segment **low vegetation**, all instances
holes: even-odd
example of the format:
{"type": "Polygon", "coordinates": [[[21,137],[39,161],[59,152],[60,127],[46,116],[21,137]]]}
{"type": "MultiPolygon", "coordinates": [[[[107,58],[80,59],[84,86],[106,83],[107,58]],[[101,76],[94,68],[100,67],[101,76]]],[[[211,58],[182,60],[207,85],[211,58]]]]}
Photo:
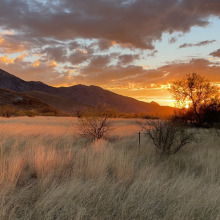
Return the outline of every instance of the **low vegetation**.
{"type": "Polygon", "coordinates": [[[0,117],[10,118],[11,117],[28,116],[28,117],[41,116],[55,116],[62,115],[62,113],[59,113],[55,110],[47,108],[39,109],[29,109],[17,108],[17,106],[9,105],[0,105],[0,117]]]}
{"type": "Polygon", "coordinates": [[[215,135],[220,137],[220,123],[217,123],[213,126],[212,131],[213,131],[215,135]]]}
{"type": "Polygon", "coordinates": [[[191,143],[186,147],[182,148],[180,152],[173,154],[165,160],[161,160],[160,156],[148,136],[141,134],[141,144],[139,149],[136,121],[128,119],[113,119],[113,124],[115,128],[108,139],[96,141],[90,144],[83,138],[76,135],[76,126],[77,120],[69,118],[41,117],[30,118],[26,117],[18,118],[0,118],[0,219],[14,220],[19,219],[37,219],[41,220],[68,219],[116,219],[195,220],[220,219],[220,171],[220,138],[209,133],[206,129],[197,129],[198,142],[191,143]]]}
{"type": "Polygon", "coordinates": [[[100,108],[90,109],[86,109],[81,113],[77,112],[78,119],[77,126],[78,132],[81,136],[92,140],[93,142],[102,139],[107,139],[110,133],[113,129],[112,124],[113,111],[112,111],[105,107],[98,107],[100,108]]]}
{"type": "MultiPolygon", "coordinates": [[[[184,80],[175,82],[171,85],[171,91],[178,102],[183,104],[188,103],[188,108],[183,108],[173,117],[169,119],[162,119],[142,115],[140,119],[117,119],[120,115],[115,111],[106,108],[105,106],[75,111],[76,118],[53,117],[17,118],[10,118],[18,113],[9,105],[1,109],[0,114],[6,118],[0,118],[0,219],[14,220],[19,219],[74,219],[79,220],[100,219],[106,219],[193,220],[220,219],[220,159],[220,104],[216,88],[203,78],[195,74],[188,74],[184,80]]],[[[24,113],[30,117],[38,115],[36,110],[29,109],[24,113]]],[[[46,115],[51,112],[51,108],[43,106],[41,113],[46,115]]]]}
{"type": "Polygon", "coordinates": [[[187,128],[187,127],[169,120],[147,120],[146,122],[141,124],[142,131],[147,135],[154,145],[159,152],[163,155],[168,155],[177,153],[179,150],[188,145],[196,141],[195,133],[196,132],[187,128]]]}
{"type": "Polygon", "coordinates": [[[24,116],[24,115],[32,117],[33,116],[39,115],[50,116],[63,115],[61,114],[63,113],[56,109],[37,99],[31,97],[22,93],[18,93],[14,91],[9,90],[0,88],[0,116],[4,117],[8,117],[24,116]]]}
{"type": "Polygon", "coordinates": [[[16,110],[13,106],[7,105],[2,105],[4,106],[0,106],[0,116],[4,117],[9,118],[15,115],[16,111],[16,110]]]}

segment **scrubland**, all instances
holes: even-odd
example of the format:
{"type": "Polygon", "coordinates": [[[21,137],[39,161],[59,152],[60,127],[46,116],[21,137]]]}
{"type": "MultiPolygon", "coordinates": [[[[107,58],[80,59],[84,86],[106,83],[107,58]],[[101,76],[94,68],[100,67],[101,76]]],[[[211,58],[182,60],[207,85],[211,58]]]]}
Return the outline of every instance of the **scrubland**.
{"type": "Polygon", "coordinates": [[[5,220],[26,219],[52,220],[56,219],[65,220],[69,219],[86,220],[122,219],[181,220],[220,220],[220,138],[213,135],[206,130],[197,130],[198,141],[184,148],[176,154],[168,157],[160,157],[150,141],[143,134],[141,138],[141,148],[138,147],[138,137],[136,133],[139,129],[134,120],[128,119],[114,119],[114,130],[108,140],[91,143],[77,135],[75,127],[76,119],[70,118],[40,117],[31,118],[22,117],[8,119],[0,118],[0,219],[5,220]]]}

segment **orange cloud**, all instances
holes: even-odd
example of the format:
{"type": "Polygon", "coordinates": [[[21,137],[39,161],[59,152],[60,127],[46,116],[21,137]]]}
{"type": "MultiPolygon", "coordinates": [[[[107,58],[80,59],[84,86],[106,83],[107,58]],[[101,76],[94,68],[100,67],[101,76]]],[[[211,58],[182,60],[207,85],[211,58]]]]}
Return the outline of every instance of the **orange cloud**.
{"type": "Polygon", "coordinates": [[[50,67],[58,67],[58,63],[57,65],[56,61],[52,60],[49,64],[50,67]]]}
{"type": "Polygon", "coordinates": [[[67,79],[71,79],[72,77],[72,75],[70,75],[74,72],[72,70],[68,70],[67,73],[68,74],[67,79]]]}
{"type": "Polygon", "coordinates": [[[84,54],[85,54],[89,53],[85,50],[79,49],[76,50],[84,54]]]}
{"type": "Polygon", "coordinates": [[[18,42],[12,39],[7,39],[3,37],[0,37],[0,51],[4,53],[11,53],[22,52],[26,50],[27,49],[27,45],[25,44],[18,43],[18,42]]]}
{"type": "Polygon", "coordinates": [[[0,45],[2,45],[4,41],[4,38],[0,38],[0,45]]]}
{"type": "Polygon", "coordinates": [[[9,58],[8,55],[7,55],[0,57],[0,62],[1,62],[7,65],[9,64],[13,64],[14,63],[14,59],[13,58],[9,58]]]}
{"type": "Polygon", "coordinates": [[[14,64],[16,61],[16,63],[19,62],[20,62],[20,63],[24,61],[24,59],[27,55],[27,53],[25,52],[21,54],[17,57],[15,58],[10,58],[7,54],[1,57],[0,58],[0,62],[6,64],[6,65],[10,64],[14,64]]]}
{"type": "Polygon", "coordinates": [[[37,67],[41,64],[40,63],[39,59],[36,59],[34,63],[32,65],[33,67],[37,67]]]}

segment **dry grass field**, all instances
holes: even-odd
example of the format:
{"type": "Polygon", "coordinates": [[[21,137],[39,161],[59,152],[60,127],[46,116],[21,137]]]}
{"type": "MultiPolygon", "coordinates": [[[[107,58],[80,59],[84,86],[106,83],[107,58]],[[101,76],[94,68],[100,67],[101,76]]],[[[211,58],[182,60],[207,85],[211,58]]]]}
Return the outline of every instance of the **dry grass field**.
{"type": "Polygon", "coordinates": [[[129,119],[114,120],[115,129],[107,141],[101,141],[91,144],[78,136],[75,128],[76,120],[72,118],[40,117],[31,118],[21,117],[8,119],[0,118],[0,220],[36,220],[68,220],[72,219],[81,220],[110,220],[114,219],[127,220],[139,219],[150,220],[220,220],[220,139],[203,130],[198,130],[198,142],[186,147],[168,158],[160,158],[149,139],[143,136],[141,140],[141,148],[138,147],[138,137],[136,133],[138,129],[135,120],[129,119]]]}

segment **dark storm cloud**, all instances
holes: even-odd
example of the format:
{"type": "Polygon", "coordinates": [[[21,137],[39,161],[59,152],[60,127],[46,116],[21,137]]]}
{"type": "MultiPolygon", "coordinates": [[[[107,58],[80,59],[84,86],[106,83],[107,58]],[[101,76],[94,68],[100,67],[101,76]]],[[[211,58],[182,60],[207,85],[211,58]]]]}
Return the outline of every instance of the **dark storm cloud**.
{"type": "Polygon", "coordinates": [[[206,26],[208,23],[207,18],[212,15],[220,16],[220,0],[202,0],[198,1],[184,0],[156,0],[158,1],[146,0],[127,1],[119,0],[68,0],[46,1],[35,0],[31,1],[21,0],[17,1],[7,0],[1,0],[0,15],[0,23],[2,28],[10,30],[13,29],[29,39],[34,38],[53,38],[59,40],[72,40],[77,38],[94,39],[100,39],[99,46],[102,49],[106,49],[111,46],[111,42],[116,41],[118,44],[131,45],[137,48],[148,49],[154,50],[153,41],[160,39],[164,32],[172,33],[176,31],[185,32],[189,32],[192,26],[206,26]]]}
{"type": "Polygon", "coordinates": [[[219,49],[209,54],[215,57],[220,57],[220,47],[219,49]]]}
{"type": "Polygon", "coordinates": [[[216,40],[215,40],[205,40],[207,41],[203,41],[193,44],[191,43],[187,44],[189,43],[185,43],[179,46],[179,48],[195,47],[197,47],[203,46],[216,42],[216,40]]]}

